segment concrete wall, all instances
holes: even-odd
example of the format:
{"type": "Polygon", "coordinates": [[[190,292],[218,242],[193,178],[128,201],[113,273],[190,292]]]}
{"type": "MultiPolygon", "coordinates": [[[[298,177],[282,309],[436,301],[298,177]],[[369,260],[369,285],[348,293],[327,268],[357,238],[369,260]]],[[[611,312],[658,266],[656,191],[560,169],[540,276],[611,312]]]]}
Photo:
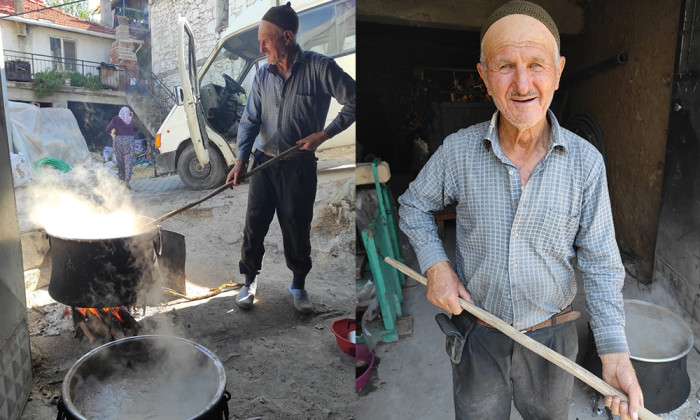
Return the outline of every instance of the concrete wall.
{"type": "Polygon", "coordinates": [[[67,108],[68,102],[78,102],[93,103],[113,105],[127,105],[126,92],[117,90],[104,89],[100,91],[93,91],[86,88],[63,86],[59,87],[53,95],[43,98],[37,98],[31,87],[31,82],[21,82],[7,81],[8,99],[12,101],[31,102],[31,101],[42,102],[51,102],[53,107],[62,108],[67,108]]]}
{"type": "Polygon", "coordinates": [[[575,72],[612,56],[620,49],[628,51],[630,59],[628,64],[600,74],[573,87],[569,96],[569,111],[587,110],[593,113],[601,125],[606,144],[607,172],[618,241],[623,249],[627,249],[637,256],[639,275],[643,281],[650,281],[660,206],[668,122],[681,0],[658,1],[650,0],[610,2],[600,0],[591,3],[586,11],[583,36],[571,41],[563,50],[576,52],[581,58],[572,55],[565,72],[575,72]]]}
{"type": "MultiPolygon", "coordinates": [[[[497,8],[509,0],[470,0],[466,1],[444,0],[425,1],[421,0],[357,0],[358,19],[372,22],[452,29],[474,30],[479,31],[486,18],[497,8]]],[[[546,9],[558,25],[559,31],[563,34],[579,34],[583,28],[583,9],[580,2],[569,0],[533,0],[546,9]]]]}
{"type": "MultiPolygon", "coordinates": [[[[220,27],[216,14],[222,0],[152,0],[150,4],[150,19],[152,54],[152,70],[157,76],[161,77],[166,85],[170,88],[180,85],[177,69],[176,43],[177,39],[177,20],[179,14],[187,19],[194,36],[196,45],[196,55],[199,66],[206,59],[213,50],[225,27],[220,27]]],[[[229,23],[251,4],[255,3],[255,0],[229,0],[229,23]]]]}

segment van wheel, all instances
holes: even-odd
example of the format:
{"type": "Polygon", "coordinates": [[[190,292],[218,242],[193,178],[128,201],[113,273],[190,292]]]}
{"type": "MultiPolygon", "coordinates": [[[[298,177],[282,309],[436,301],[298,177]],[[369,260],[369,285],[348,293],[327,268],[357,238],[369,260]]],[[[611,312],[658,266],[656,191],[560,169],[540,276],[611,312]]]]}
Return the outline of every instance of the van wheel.
{"type": "Polygon", "coordinates": [[[226,175],[224,161],[220,154],[212,147],[210,147],[210,163],[204,166],[201,165],[196,155],[193,145],[191,144],[184,149],[179,158],[177,164],[177,172],[182,182],[188,189],[201,190],[214,188],[222,184],[226,175]]]}

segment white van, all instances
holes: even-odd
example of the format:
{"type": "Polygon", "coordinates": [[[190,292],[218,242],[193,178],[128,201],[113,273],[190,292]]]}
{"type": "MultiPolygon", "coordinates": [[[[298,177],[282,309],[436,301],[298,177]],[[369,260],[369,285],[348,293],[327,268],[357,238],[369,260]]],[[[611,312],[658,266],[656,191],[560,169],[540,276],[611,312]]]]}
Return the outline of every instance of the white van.
{"type": "MultiPolygon", "coordinates": [[[[275,0],[262,0],[249,7],[232,23],[200,70],[196,71],[193,36],[184,18],[179,21],[179,68],[182,87],[177,89],[178,103],[170,112],[156,134],[156,144],[160,153],[156,158],[157,173],[177,172],[185,186],[192,189],[209,189],[221,184],[236,159],[235,147],[239,121],[246,103],[246,93],[250,89],[255,72],[265,61],[265,55],[260,53],[257,30],[261,18],[270,7],[278,5],[275,0]],[[185,47],[189,43],[187,61],[185,55],[185,47]]],[[[303,50],[310,50],[332,57],[350,75],[355,79],[355,0],[292,1],[292,7],[298,12],[300,23],[297,40],[303,50]]],[[[320,149],[355,143],[355,124],[324,144],[320,149]]],[[[327,124],[334,119],[342,106],[332,99],[327,124]]]]}

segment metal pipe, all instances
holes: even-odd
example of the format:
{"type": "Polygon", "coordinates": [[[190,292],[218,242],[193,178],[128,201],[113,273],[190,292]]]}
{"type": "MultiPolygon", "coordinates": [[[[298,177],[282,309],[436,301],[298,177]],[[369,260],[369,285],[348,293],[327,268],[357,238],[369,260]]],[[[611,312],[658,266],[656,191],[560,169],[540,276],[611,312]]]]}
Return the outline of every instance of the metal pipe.
{"type": "Polygon", "coordinates": [[[629,60],[629,55],[625,50],[621,50],[614,56],[608,59],[604,60],[585,69],[569,77],[565,78],[562,82],[562,87],[569,87],[574,84],[578,83],[599,73],[609,70],[618,66],[627,64],[629,60]]]}

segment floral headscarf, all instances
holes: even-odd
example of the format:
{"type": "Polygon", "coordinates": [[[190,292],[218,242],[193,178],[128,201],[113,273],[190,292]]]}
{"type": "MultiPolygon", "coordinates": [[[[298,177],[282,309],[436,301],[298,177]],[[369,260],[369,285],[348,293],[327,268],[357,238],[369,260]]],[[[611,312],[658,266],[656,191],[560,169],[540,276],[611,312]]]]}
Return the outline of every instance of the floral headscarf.
{"type": "Polygon", "coordinates": [[[126,124],[130,124],[132,118],[130,109],[125,106],[121,108],[119,112],[119,116],[126,124]]]}

